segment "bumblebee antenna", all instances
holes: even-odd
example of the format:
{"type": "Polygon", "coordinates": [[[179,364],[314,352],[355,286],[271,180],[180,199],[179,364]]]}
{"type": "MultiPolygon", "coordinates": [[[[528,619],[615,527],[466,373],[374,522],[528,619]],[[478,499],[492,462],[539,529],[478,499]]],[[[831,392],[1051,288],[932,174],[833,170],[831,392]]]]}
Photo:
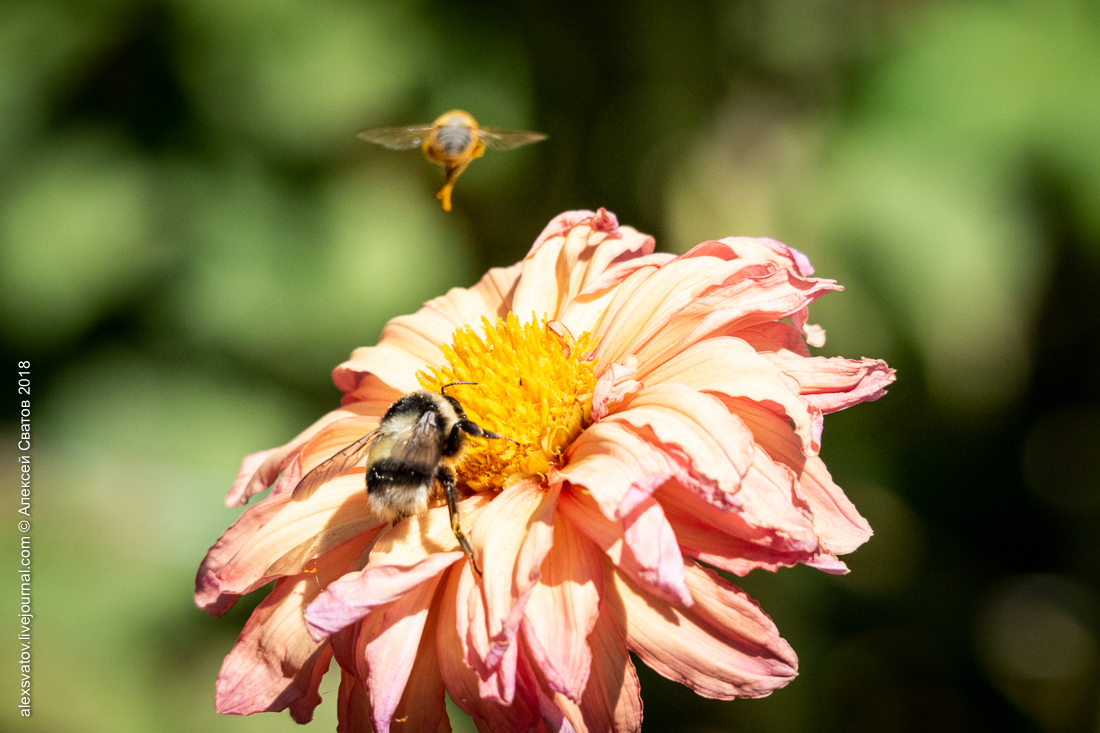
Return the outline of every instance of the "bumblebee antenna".
{"type": "Polygon", "coordinates": [[[460,385],[477,385],[477,382],[469,381],[455,381],[442,386],[440,391],[443,396],[446,396],[445,390],[449,387],[460,385]]]}

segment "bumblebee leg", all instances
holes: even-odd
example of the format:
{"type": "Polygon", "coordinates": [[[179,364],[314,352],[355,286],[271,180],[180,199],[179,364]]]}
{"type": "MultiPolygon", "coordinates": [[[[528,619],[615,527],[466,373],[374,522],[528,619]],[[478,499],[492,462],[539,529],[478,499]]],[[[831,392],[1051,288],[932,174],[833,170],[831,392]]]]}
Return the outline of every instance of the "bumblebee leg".
{"type": "Polygon", "coordinates": [[[462,549],[469,558],[474,571],[480,576],[481,572],[474,557],[472,549],[460,526],[460,519],[457,507],[457,488],[453,472],[445,466],[440,466],[435,477],[443,487],[447,502],[451,527],[462,549]]]}
{"type": "Polygon", "coordinates": [[[517,441],[513,439],[482,428],[475,423],[467,419],[458,422],[456,427],[471,436],[488,439],[498,439],[507,440],[519,446],[517,441]]]}

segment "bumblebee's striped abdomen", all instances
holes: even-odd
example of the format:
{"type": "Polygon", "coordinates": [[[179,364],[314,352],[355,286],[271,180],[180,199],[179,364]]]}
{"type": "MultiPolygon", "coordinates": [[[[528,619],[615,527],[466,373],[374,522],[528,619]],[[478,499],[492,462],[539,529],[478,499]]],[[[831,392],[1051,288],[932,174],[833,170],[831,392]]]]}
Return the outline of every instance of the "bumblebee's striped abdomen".
{"type": "Polygon", "coordinates": [[[411,463],[399,461],[389,458],[383,458],[376,461],[369,466],[366,477],[366,488],[375,512],[381,517],[394,521],[426,511],[430,500],[436,492],[435,475],[438,466],[411,463]]]}

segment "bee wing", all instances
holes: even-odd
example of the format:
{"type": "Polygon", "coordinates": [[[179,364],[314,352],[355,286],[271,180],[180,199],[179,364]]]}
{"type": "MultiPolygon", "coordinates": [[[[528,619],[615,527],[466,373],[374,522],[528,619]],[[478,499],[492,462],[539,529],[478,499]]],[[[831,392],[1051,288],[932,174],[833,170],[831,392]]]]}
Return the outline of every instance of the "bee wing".
{"type": "Polygon", "coordinates": [[[292,501],[301,501],[307,499],[323,484],[331,479],[346,473],[363,459],[368,453],[373,440],[380,432],[376,429],[360,439],[346,447],[314,468],[301,479],[293,491],[292,496],[292,501]]]}
{"type": "Polygon", "coordinates": [[[433,471],[442,458],[443,436],[438,413],[430,410],[421,414],[406,436],[395,442],[390,457],[401,463],[426,467],[432,467],[433,471]]]}
{"type": "Polygon", "coordinates": [[[547,135],[538,132],[501,130],[489,127],[478,127],[478,137],[487,147],[500,150],[508,150],[547,139],[547,135]]]}
{"type": "Polygon", "coordinates": [[[415,126],[367,128],[357,133],[357,137],[366,141],[381,145],[389,149],[398,150],[412,149],[422,144],[434,127],[430,125],[419,125],[415,126]]]}

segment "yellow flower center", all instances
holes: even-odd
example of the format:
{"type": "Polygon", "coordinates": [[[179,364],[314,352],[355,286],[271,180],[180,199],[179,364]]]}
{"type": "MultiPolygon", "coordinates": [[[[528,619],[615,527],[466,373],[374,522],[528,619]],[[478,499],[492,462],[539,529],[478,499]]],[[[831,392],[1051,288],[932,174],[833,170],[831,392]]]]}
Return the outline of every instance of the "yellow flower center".
{"type": "Polygon", "coordinates": [[[473,490],[501,489],[527,477],[545,477],[571,442],[591,421],[592,396],[595,384],[595,360],[588,356],[590,336],[586,333],[574,340],[567,332],[559,333],[546,321],[521,324],[512,312],[504,319],[482,319],[484,337],[467,325],[453,332],[452,344],[439,347],[450,366],[418,372],[417,377],[424,389],[438,392],[442,386],[454,382],[473,382],[477,385],[453,386],[446,393],[456,398],[471,420],[483,428],[515,440],[518,445],[504,440],[471,440],[456,473],[473,490]]]}

